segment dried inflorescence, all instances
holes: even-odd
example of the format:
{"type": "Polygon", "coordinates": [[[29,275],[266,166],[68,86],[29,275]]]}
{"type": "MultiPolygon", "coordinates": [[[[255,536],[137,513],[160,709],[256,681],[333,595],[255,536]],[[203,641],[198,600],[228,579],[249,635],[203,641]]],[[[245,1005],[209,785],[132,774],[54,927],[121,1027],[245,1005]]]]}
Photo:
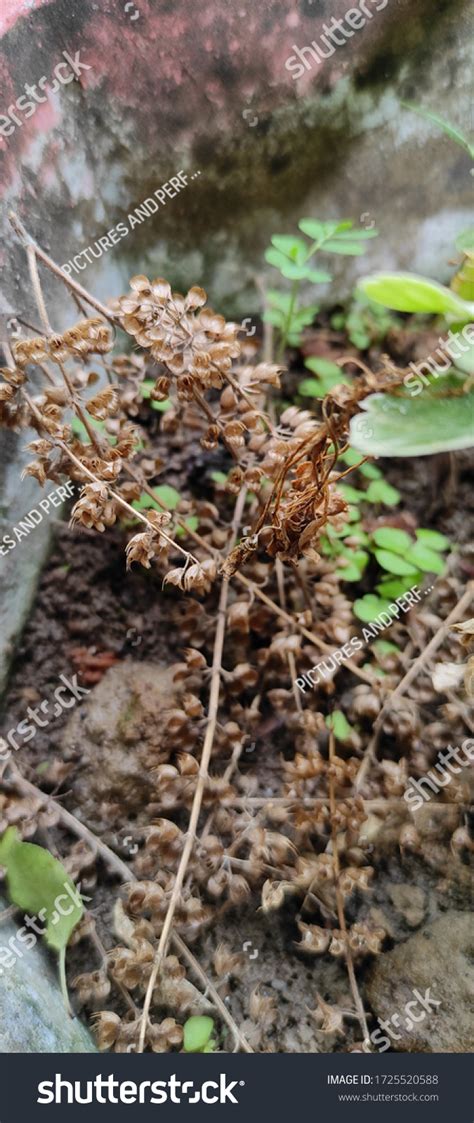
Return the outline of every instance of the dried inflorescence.
{"type": "Polygon", "coordinates": [[[289,406],[274,425],[266,412],[266,393],[279,385],[281,368],[272,362],[247,362],[249,347],[240,345],[237,326],[208,308],[205,290],[195,286],[184,296],[173,292],[166,280],[136,276],[130,281],[130,293],[113,303],[111,317],[142,350],[130,357],[110,354],[114,341],[111,325],[99,317],[84,318],[62,333],[17,339],[12,346],[12,367],[4,367],[0,391],[0,407],[7,426],[29,424],[39,433],[30,446],[35,457],[24,470],[42,483],[68,475],[83,487],[72,514],[73,523],[102,532],[126,514],[165,467],[163,460],[149,454],[154,405],[164,403],[169,407],[162,417],[162,430],[171,440],[186,432],[198,438],[207,454],[222,445],[230,461],[225,492],[238,494],[243,487],[254,497],[250,529],[225,557],[229,537],[225,527],[216,527],[217,509],[206,526],[207,514],[188,501],[188,516],[198,513],[201,540],[193,556],[177,540],[177,516],[167,526],[166,550],[155,519],[160,502],[136,511],[136,521],[143,524],[127,549],[127,560],[149,567],[156,559],[169,585],[206,596],[219,571],[230,577],[256,553],[289,561],[318,561],[317,547],[321,531],[329,520],[339,527],[348,506],[337,490],[335,466],[338,433],[344,431],[358,395],[341,405],[331,400],[330,415],[323,423],[308,411],[289,406]],[[91,361],[105,369],[108,385],[97,387],[99,371],[90,369],[91,361]],[[173,554],[184,556],[184,565],[173,564],[173,554]],[[38,374],[43,388],[38,394],[38,374]]]}

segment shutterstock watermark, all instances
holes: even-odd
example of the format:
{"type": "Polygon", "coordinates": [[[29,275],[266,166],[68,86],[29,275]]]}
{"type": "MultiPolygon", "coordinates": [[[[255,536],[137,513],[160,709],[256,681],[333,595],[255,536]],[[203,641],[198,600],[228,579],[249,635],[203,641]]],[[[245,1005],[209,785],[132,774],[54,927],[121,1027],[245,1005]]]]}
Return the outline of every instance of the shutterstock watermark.
{"type": "MultiPolygon", "coordinates": [[[[415,987],[412,991],[413,998],[406,1003],[402,1013],[394,1013],[390,1018],[384,1019],[377,1018],[378,1028],[370,1033],[370,1042],[377,1047],[378,1052],[383,1052],[390,1048],[393,1041],[401,1041],[401,1035],[397,1032],[403,1018],[405,1027],[409,1032],[414,1025],[423,1021],[428,1013],[432,1012],[431,1007],[436,1008],[441,1005],[441,1001],[430,997],[431,987],[425,990],[424,996],[415,987]]],[[[364,1052],[362,1050],[354,1050],[354,1052],[364,1052]]]]}
{"type": "Polygon", "coordinates": [[[4,114],[0,114],[0,136],[6,138],[12,135],[17,127],[22,127],[25,121],[35,114],[38,104],[48,101],[47,96],[41,96],[38,92],[38,88],[45,91],[49,86],[50,92],[56,92],[60,87],[80,78],[82,71],[93,69],[90,65],[80,61],[80,51],[77,51],[73,57],[66,51],[62,51],[63,61],[59,62],[53,72],[55,76],[51,82],[46,76],[42,76],[36,84],[32,85],[25,83],[24,92],[7,110],[4,114]]]}
{"type": "Polygon", "coordinates": [[[435,766],[436,772],[431,768],[426,775],[416,779],[410,777],[409,783],[404,793],[404,798],[413,810],[417,810],[435,794],[450,783],[453,775],[459,775],[463,769],[474,762],[474,738],[468,738],[462,744],[461,748],[454,748],[448,745],[448,749],[438,754],[438,761],[435,766]],[[459,756],[461,752],[465,752],[465,758],[459,756]],[[424,785],[430,790],[427,792],[424,785]],[[453,758],[457,763],[453,764],[453,758]]]}
{"type": "Polygon", "coordinates": [[[288,57],[285,63],[285,68],[291,73],[294,80],[300,79],[306,70],[311,70],[314,64],[320,65],[321,62],[334,54],[338,46],[343,46],[359,30],[365,27],[368,21],[373,19],[375,13],[387,8],[388,0],[359,0],[358,7],[350,7],[343,18],[332,17],[330,25],[324,23],[323,28],[325,34],[320,36],[319,40],[301,48],[293,44],[294,54],[288,57]]]}
{"type": "Polygon", "coordinates": [[[65,499],[70,497],[74,490],[74,484],[69,480],[65,485],[61,485],[47,494],[45,498],[39,501],[40,512],[36,507],[32,508],[20,523],[12,528],[11,532],[4,535],[0,545],[0,555],[5,556],[25,537],[41,523],[45,514],[49,513],[50,506],[55,508],[60,506],[65,499]]]}
{"type": "MultiPolygon", "coordinates": [[[[26,712],[30,720],[22,719],[16,726],[11,728],[6,735],[6,739],[0,736],[0,762],[6,763],[11,755],[12,749],[16,751],[35,737],[38,728],[44,728],[48,726],[52,719],[51,717],[44,718],[39,716],[40,712],[45,715],[50,705],[50,700],[43,700],[38,707],[29,706],[26,712]],[[20,744],[17,739],[21,738],[20,744]]],[[[55,704],[52,714],[53,718],[58,717],[65,709],[69,709],[91,691],[87,688],[79,685],[75,673],[70,680],[63,674],[59,676],[61,683],[54,691],[55,704]]]]}
{"type": "Polygon", "coordinates": [[[416,396],[421,393],[424,387],[431,384],[431,380],[424,371],[428,370],[431,377],[436,379],[448,372],[451,367],[456,365],[456,360],[468,352],[474,344],[474,324],[468,324],[459,332],[448,331],[448,339],[438,338],[438,349],[419,363],[410,362],[411,373],[405,375],[403,382],[410,392],[411,396],[416,396]],[[444,361],[444,365],[439,366],[435,356],[444,361]]]}
{"type": "Polygon", "coordinates": [[[53,1080],[43,1080],[38,1083],[37,1104],[65,1103],[70,1104],[136,1104],[194,1103],[215,1104],[239,1104],[236,1089],[245,1085],[245,1080],[229,1080],[225,1073],[216,1074],[217,1079],[200,1082],[191,1080],[180,1081],[174,1072],[165,1080],[121,1081],[112,1074],[107,1075],[100,1073],[92,1079],[70,1081],[63,1079],[60,1073],[56,1072],[53,1080]]]}

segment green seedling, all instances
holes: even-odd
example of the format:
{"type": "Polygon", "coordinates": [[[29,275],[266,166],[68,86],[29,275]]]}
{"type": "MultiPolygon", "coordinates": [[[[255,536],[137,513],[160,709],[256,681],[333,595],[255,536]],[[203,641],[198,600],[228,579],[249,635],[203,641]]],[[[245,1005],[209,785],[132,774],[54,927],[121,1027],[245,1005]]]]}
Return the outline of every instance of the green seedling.
{"type": "Polygon", "coordinates": [[[64,867],[46,849],[34,844],[22,842],[16,828],[9,827],[0,840],[0,865],[5,866],[8,895],[12,903],[30,915],[38,917],[45,926],[43,934],[46,944],[58,953],[60,985],[66,1007],[72,1016],[68,997],[65,964],[66,947],[73,931],[83,916],[84,908],[75,885],[64,867]],[[61,911],[61,903],[66,898],[68,910],[61,911]]]}
{"type": "Polygon", "coordinates": [[[213,1019],[207,1016],[191,1016],[184,1025],[183,1048],[185,1053],[207,1053],[214,1052],[216,1047],[216,1041],[213,1036],[214,1027],[214,1023],[213,1019]]]}

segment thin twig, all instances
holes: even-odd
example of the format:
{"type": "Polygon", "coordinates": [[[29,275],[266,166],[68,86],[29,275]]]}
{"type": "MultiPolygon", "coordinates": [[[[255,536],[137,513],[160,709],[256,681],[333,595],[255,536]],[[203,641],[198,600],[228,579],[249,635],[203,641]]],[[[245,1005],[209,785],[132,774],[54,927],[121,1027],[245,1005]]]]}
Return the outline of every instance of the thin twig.
{"type": "Polygon", "coordinates": [[[98,311],[110,322],[116,325],[120,321],[117,316],[77,282],[71,279],[35,241],[27,231],[15,212],[9,212],[9,221],[26,250],[30,246],[34,247],[35,255],[57,276],[72,290],[98,311]]]}
{"type": "MultiPolygon", "coordinates": [[[[344,938],[346,965],[355,1007],[364,1036],[364,1045],[370,1045],[370,1037],[364,1008],[357,984],[344,911],[344,905],[339,883],[340,875],[340,868],[336,819],[335,779],[332,767],[329,773],[329,795],[331,819],[332,854],[334,869],[335,888],[339,926],[344,938]]],[[[332,766],[335,756],[335,737],[332,729],[329,736],[329,761],[332,766]]]]}
{"type": "Polygon", "coordinates": [[[464,613],[468,608],[474,596],[474,582],[470,581],[463,596],[428,644],[413,663],[396,687],[385,701],[374,724],[372,738],[365,752],[355,783],[356,791],[360,789],[365,780],[370,765],[375,759],[379,738],[384,720],[397,698],[401,697],[443,641],[450,628],[464,613]]]}
{"type": "MultiPolygon", "coordinates": [[[[296,683],[296,665],[294,652],[288,651],[286,655],[288,667],[292,684],[292,688],[295,701],[296,710],[301,713],[303,709],[301,699],[301,694],[296,683]]],[[[280,604],[283,609],[286,609],[286,601],[284,583],[284,568],[281,560],[278,556],[276,559],[276,573],[280,604]]]]}
{"type": "MultiPolygon", "coordinates": [[[[144,1003],[137,1052],[143,1052],[153,992],[171,934],[175,912],[179,901],[189,861],[195,844],[196,834],[203,797],[208,777],[208,771],[216,729],[220,690],[223,648],[224,644],[229,581],[225,577],[222,582],[219,600],[212,666],[207,724],[197,781],[192,805],[186,839],[181,856],[167,910],[153,967],[151,972],[144,1003]]],[[[244,486],[237,499],[233,523],[233,532],[230,550],[235,541],[245,503],[246,491],[244,486]]]]}
{"type": "Polygon", "coordinates": [[[53,332],[50,324],[42,291],[38,272],[35,247],[31,241],[27,246],[26,250],[31,282],[43,328],[47,336],[52,336],[53,332]]]}

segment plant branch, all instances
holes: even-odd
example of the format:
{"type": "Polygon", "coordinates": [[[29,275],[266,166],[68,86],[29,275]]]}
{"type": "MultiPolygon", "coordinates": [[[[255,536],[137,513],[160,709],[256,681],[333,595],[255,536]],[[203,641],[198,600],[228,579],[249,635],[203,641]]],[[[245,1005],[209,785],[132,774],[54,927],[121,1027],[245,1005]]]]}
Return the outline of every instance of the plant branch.
{"type": "MultiPolygon", "coordinates": [[[[354,966],[345,917],[343,899],[339,885],[340,869],[336,820],[336,805],[334,772],[330,768],[329,775],[329,792],[331,819],[332,856],[333,857],[335,888],[339,926],[344,937],[346,965],[355,1007],[364,1036],[364,1045],[370,1046],[370,1037],[364,1008],[357,985],[354,966]]],[[[335,756],[335,738],[334,733],[331,729],[329,739],[329,763],[333,764],[335,756]]]]}
{"type": "MultiPolygon", "coordinates": [[[[176,876],[147,989],[141,1021],[138,1052],[143,1052],[150,1008],[155,985],[165,955],[173,924],[174,916],[180,897],[188,865],[195,841],[202,801],[208,777],[208,771],[216,729],[220,690],[223,648],[224,644],[229,581],[224,578],[221,585],[214,645],[207,724],[197,781],[192,805],[186,839],[179,863],[176,876]]],[[[246,488],[240,490],[235,509],[231,549],[234,545],[245,502],[246,488]]]]}

